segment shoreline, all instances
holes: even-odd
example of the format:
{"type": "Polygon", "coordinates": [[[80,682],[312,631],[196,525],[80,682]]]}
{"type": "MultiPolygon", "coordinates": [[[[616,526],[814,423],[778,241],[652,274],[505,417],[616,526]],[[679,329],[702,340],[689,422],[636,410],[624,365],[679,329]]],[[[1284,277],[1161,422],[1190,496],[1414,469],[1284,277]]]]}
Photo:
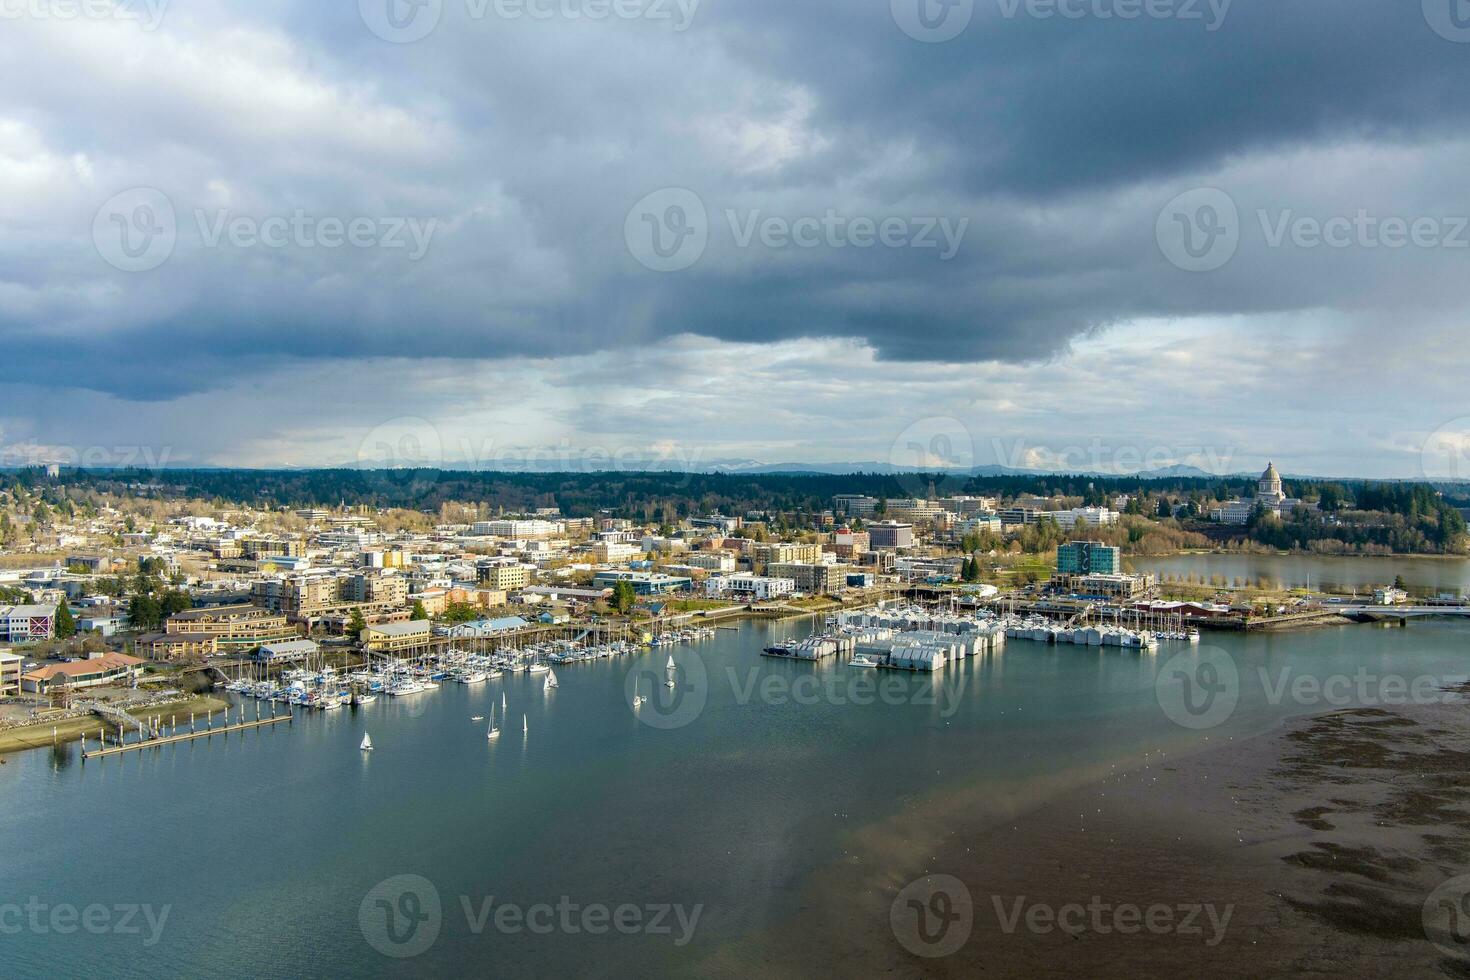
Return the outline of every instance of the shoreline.
{"type": "Polygon", "coordinates": [[[1089,975],[1105,977],[1173,977],[1186,962],[1194,974],[1213,977],[1384,975],[1470,977],[1470,950],[1444,951],[1426,938],[1421,912],[1433,889],[1466,871],[1470,858],[1470,704],[1454,703],[1389,709],[1355,708],[1295,719],[1264,733],[1182,753],[1152,752],[1137,767],[1123,763],[1031,778],[1024,787],[973,786],[905,805],[900,812],[850,835],[843,858],[800,883],[801,917],[777,922],[722,949],[703,967],[729,977],[753,969],[790,978],[841,967],[899,977],[1040,976],[1074,971],[1081,956],[1089,975]],[[918,938],[907,905],[917,897],[921,907],[956,911],[959,947],[939,958],[918,938]],[[1173,929],[1120,931],[1116,920],[1077,911],[1097,906],[1145,915],[1173,910],[1173,929]],[[1195,910],[1185,929],[1185,907],[1195,910]]]}
{"type": "MultiPolygon", "coordinates": [[[[95,738],[100,729],[111,730],[116,727],[95,714],[50,723],[45,721],[0,731],[0,758],[10,754],[79,741],[85,736],[90,739],[95,738]],[[53,726],[57,730],[54,740],[52,734],[53,726]]],[[[197,714],[220,710],[228,706],[228,702],[208,695],[201,695],[165,704],[148,706],[140,715],[123,708],[140,721],[162,716],[168,724],[188,715],[191,709],[197,714]]]]}

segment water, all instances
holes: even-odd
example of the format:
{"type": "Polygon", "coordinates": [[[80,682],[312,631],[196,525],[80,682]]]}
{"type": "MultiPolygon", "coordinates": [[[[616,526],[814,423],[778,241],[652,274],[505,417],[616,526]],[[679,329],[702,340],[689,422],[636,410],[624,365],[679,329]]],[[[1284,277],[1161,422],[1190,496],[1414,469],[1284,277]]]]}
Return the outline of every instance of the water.
{"type": "Polygon", "coordinates": [[[801,888],[813,871],[841,858],[853,831],[903,811],[904,801],[984,782],[1010,802],[1026,802],[1067,774],[1164,746],[1177,749],[1267,729],[1285,717],[1333,706],[1271,696],[1280,676],[1373,673],[1443,677],[1470,673],[1466,625],[1418,620],[1406,629],[1343,627],[1302,634],[1209,636],[1203,650],[1168,645],[1155,654],[1013,641],[1002,653],[967,661],[933,677],[778,661],[757,655],[771,639],[809,630],[810,624],[746,624],[704,644],[674,648],[687,689],[667,705],[662,652],[559,669],[560,689],[545,695],[540,677],[520,676],[299,718],[293,725],[81,763],[75,746],[16,755],[0,771],[0,910],[5,976],[547,976],[693,975],[712,952],[799,914],[801,888]],[[692,941],[677,946],[675,934],[573,935],[554,922],[550,935],[494,926],[496,907],[560,902],[585,906],[703,906],[692,941]],[[1171,722],[1154,684],[1162,665],[1189,677],[1216,646],[1238,664],[1240,705],[1220,726],[1198,732],[1171,722]],[[43,905],[169,907],[156,944],[141,917],[142,934],[63,934],[12,905],[43,905]],[[442,912],[416,933],[405,924],[433,911],[388,885],[398,937],[433,939],[419,955],[401,960],[380,953],[388,923],[374,887],[403,874],[430,881],[442,912]],[[503,735],[493,744],[470,716],[498,712],[503,689],[510,704],[503,735]],[[627,673],[636,668],[653,710],[631,711],[627,673]],[[357,750],[365,729],[378,750],[357,750]]]}
{"type": "Polygon", "coordinates": [[[1376,587],[1391,585],[1401,575],[1411,593],[1424,596],[1470,594],[1470,560],[1461,558],[1339,557],[1292,554],[1190,554],[1158,558],[1131,558],[1130,563],[1137,572],[1152,572],[1164,577],[1190,577],[1208,584],[1219,575],[1225,584],[1233,586],[1238,578],[1253,586],[1261,579],[1279,588],[1310,588],[1336,592],[1367,592],[1376,587]]]}

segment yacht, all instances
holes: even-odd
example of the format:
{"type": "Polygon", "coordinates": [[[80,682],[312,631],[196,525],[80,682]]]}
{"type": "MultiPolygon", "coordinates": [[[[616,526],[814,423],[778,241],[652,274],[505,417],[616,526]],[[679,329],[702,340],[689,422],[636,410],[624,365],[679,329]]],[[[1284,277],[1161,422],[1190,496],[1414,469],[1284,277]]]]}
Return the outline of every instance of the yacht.
{"type": "Polygon", "coordinates": [[[559,687],[559,683],[553,671],[548,668],[548,673],[544,685],[544,691],[548,692],[559,687]]]}
{"type": "Polygon", "coordinates": [[[859,654],[852,657],[849,662],[849,666],[861,668],[874,668],[878,667],[878,662],[865,655],[859,654]]]}
{"type": "Polygon", "coordinates": [[[483,683],[487,680],[487,675],[481,671],[471,671],[458,674],[456,679],[460,684],[471,685],[483,683]]]}

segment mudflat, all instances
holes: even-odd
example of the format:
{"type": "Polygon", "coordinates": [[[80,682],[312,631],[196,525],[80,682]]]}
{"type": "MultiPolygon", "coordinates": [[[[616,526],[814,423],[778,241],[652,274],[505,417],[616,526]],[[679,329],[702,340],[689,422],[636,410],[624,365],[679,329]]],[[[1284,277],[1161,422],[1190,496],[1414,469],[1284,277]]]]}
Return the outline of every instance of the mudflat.
{"type": "Polygon", "coordinates": [[[752,968],[784,977],[823,973],[906,977],[1023,977],[1075,975],[1094,977],[1470,977],[1470,877],[1470,824],[1470,707],[1461,698],[1443,704],[1352,709],[1291,722],[1280,730],[1181,757],[1153,753],[1138,766],[1084,774],[1030,809],[1009,794],[976,789],[929,798],[852,836],[847,858],[813,875],[802,887],[799,912],[721,951],[705,968],[724,976],[752,968]]]}

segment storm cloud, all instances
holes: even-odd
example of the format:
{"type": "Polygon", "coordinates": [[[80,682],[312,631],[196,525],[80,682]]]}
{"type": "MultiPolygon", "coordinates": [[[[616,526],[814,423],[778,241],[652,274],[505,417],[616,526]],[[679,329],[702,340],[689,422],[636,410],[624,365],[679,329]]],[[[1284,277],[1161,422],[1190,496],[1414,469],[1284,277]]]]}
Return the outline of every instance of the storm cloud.
{"type": "MultiPolygon", "coordinates": [[[[108,17],[62,17],[62,0],[26,0],[5,6],[0,59],[0,338],[9,386],[87,389],[120,404],[178,401],[310,364],[327,387],[378,361],[496,363],[603,355],[615,365],[690,335],[733,346],[835,341],[878,362],[1029,365],[1067,357],[1078,343],[1135,322],[1271,321],[1360,350],[1391,331],[1397,344],[1437,346],[1464,322],[1470,232],[1465,231],[1470,36],[1443,5],[1261,0],[741,0],[473,0],[150,4],[123,2],[108,17]]],[[[36,409],[0,404],[13,430],[36,409]]]]}

